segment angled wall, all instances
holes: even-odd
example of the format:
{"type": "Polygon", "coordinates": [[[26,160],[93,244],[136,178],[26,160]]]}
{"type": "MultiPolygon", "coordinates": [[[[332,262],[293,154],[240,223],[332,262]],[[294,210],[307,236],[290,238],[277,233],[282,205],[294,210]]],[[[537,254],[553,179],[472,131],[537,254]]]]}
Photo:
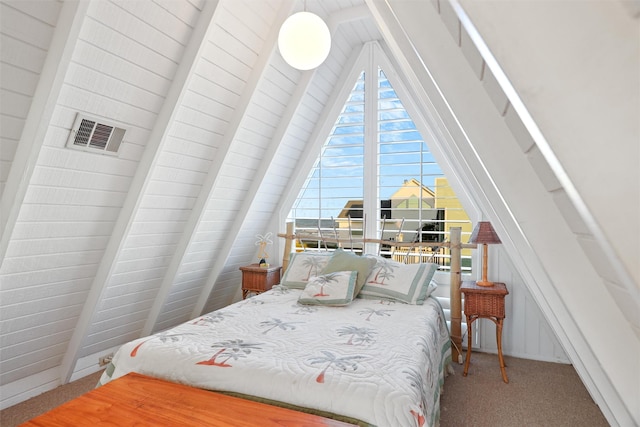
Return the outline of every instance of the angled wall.
{"type": "MultiPolygon", "coordinates": [[[[377,15],[386,39],[412,79],[413,88],[423,101],[424,113],[440,130],[443,147],[455,161],[461,174],[467,169],[466,185],[470,188],[483,212],[499,229],[503,244],[528,289],[540,307],[592,395],[612,424],[628,425],[638,421],[638,391],[639,358],[627,355],[639,355],[638,338],[634,331],[634,313],[637,283],[628,279],[623,268],[615,278],[617,285],[628,292],[629,305],[621,305],[610,291],[599,263],[593,261],[585,240],[593,239],[596,234],[590,229],[578,231],[567,211],[580,212],[572,198],[562,195],[573,190],[564,177],[559,178],[546,157],[541,164],[540,156],[528,155],[534,141],[514,107],[520,102],[501,86],[497,68],[472,39],[473,17],[465,17],[458,5],[445,2],[414,4],[394,3],[391,10],[384,2],[368,2],[377,15]],[[620,352],[620,343],[624,343],[628,348],[620,352]]],[[[586,31],[607,31],[608,26],[626,25],[631,19],[617,3],[607,7],[615,8],[608,20],[594,20],[593,4],[580,3],[575,10],[584,19],[571,22],[586,31]]],[[[488,8],[485,16],[495,32],[502,28],[498,23],[511,17],[508,13],[497,21],[488,8]]],[[[536,59],[532,49],[527,49],[525,55],[519,50],[505,52],[513,63],[523,56],[536,59]]],[[[550,40],[563,39],[565,26],[546,28],[550,40]]],[[[501,40],[519,40],[517,36],[525,37],[527,26],[519,25],[517,34],[501,34],[501,40]]],[[[544,13],[554,14],[553,3],[537,3],[544,13]]],[[[576,94],[572,92],[554,92],[569,103],[576,94]]],[[[571,129],[571,123],[558,120],[553,122],[555,128],[571,129]]],[[[638,140],[633,128],[627,130],[624,141],[638,140]]],[[[630,150],[627,154],[637,159],[633,144],[622,143],[630,150]]],[[[628,201],[630,212],[638,212],[633,196],[628,201]]],[[[565,63],[581,62],[566,51],[565,63]]],[[[610,237],[609,244],[621,251],[625,244],[618,246],[610,237]]],[[[622,116],[634,112],[632,104],[630,112],[622,106],[622,116]]],[[[606,96],[597,106],[607,109],[606,96]]],[[[546,80],[537,85],[538,91],[544,91],[546,80]]],[[[591,96],[602,96],[602,92],[595,88],[591,96]]],[[[628,53],[638,54],[630,44],[628,53]]],[[[631,23],[628,28],[636,28],[638,23],[631,23]]],[[[551,103],[545,103],[544,108],[553,108],[551,103]]],[[[581,105],[578,97],[573,106],[581,105]]],[[[633,88],[636,83],[633,79],[629,83],[633,88]]]]}

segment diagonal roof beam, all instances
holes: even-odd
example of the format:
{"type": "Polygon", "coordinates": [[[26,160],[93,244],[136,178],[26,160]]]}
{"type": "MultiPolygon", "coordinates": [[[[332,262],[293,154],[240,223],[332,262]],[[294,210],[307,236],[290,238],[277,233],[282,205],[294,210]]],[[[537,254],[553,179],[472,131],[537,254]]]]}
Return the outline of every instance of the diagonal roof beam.
{"type": "Polygon", "coordinates": [[[73,372],[83,340],[85,339],[103,293],[125,239],[128,234],[145,190],[149,183],[155,165],[166,141],[170,126],[186,91],[187,85],[211,27],[214,14],[218,6],[218,1],[207,1],[205,4],[178,68],[176,74],[155,124],[149,136],[147,145],[109,241],[95,276],[90,290],[61,364],[61,378],[63,383],[67,383],[73,372]]]}
{"type": "MultiPolygon", "coordinates": [[[[225,265],[237,236],[257,194],[263,179],[276,152],[281,139],[285,132],[293,115],[292,103],[298,105],[293,101],[300,91],[305,91],[314,72],[310,71],[304,74],[296,89],[296,92],[289,103],[286,111],[265,153],[265,158],[258,169],[247,192],[247,197],[243,200],[239,213],[234,221],[220,254],[215,263],[193,309],[191,317],[199,316],[202,312],[217,280],[225,265]]],[[[264,62],[260,70],[261,78],[275,52],[280,26],[290,14],[293,8],[294,2],[290,1],[283,5],[278,16],[277,25],[273,27],[266,45],[270,51],[268,55],[264,55],[264,62]]]]}
{"type": "Polygon", "coordinates": [[[336,30],[339,25],[359,20],[368,19],[372,17],[368,7],[365,5],[342,9],[332,13],[328,18],[328,25],[332,33],[336,30]]]}
{"type": "MultiPolygon", "coordinates": [[[[264,55],[259,55],[257,62],[254,66],[240,101],[234,110],[233,116],[222,140],[220,149],[211,167],[192,210],[179,243],[169,266],[143,329],[143,335],[152,333],[170,291],[187,249],[190,244],[201,221],[207,204],[220,176],[220,172],[229,154],[230,148],[241,126],[243,118],[252,102],[255,91],[268,65],[271,54],[275,48],[279,27],[289,14],[293,6],[293,1],[289,0],[282,5],[275,23],[265,42],[264,55]]],[[[217,277],[222,269],[231,249],[232,244],[225,244],[215,262],[209,277],[196,304],[194,311],[202,310],[213,285],[209,286],[212,279],[217,277]]],[[[234,241],[240,229],[236,225],[237,219],[232,228],[228,231],[226,241],[234,241]]],[[[236,218],[244,218],[246,214],[244,204],[236,218]]]]}
{"type": "Polygon", "coordinates": [[[79,35],[90,2],[64,2],[62,7],[53,38],[31,105],[17,148],[7,180],[0,204],[0,233],[2,237],[0,241],[0,263],[4,258],[16,223],[17,217],[26,193],[56,105],[79,35]]]}
{"type": "MultiPolygon", "coordinates": [[[[229,233],[235,238],[230,238],[225,241],[224,247],[212,271],[193,311],[191,317],[196,317],[202,313],[219,275],[226,264],[226,260],[240,231],[252,204],[259,191],[262,181],[267,172],[272,160],[276,154],[281,142],[298,110],[317,69],[303,72],[294,92],[289,101],[288,105],[265,154],[264,160],[257,171],[240,210],[241,214],[237,216],[229,233]]],[[[331,34],[335,34],[337,28],[340,24],[356,20],[370,18],[369,10],[364,6],[341,10],[331,15],[328,20],[328,24],[331,34]]],[[[281,24],[291,11],[290,7],[286,15],[282,18],[277,27],[274,28],[274,35],[270,57],[274,54],[277,35],[281,24]]]]}
{"type": "MultiPolygon", "coordinates": [[[[511,248],[509,255],[539,307],[588,389],[607,417],[631,418],[616,387],[583,330],[575,319],[575,313],[571,312],[560,296],[534,246],[528,241],[527,237],[486,167],[462,126],[462,119],[475,116],[472,106],[467,112],[467,105],[459,103],[455,113],[445,99],[444,93],[454,93],[459,83],[441,70],[447,67],[446,58],[451,56],[450,51],[437,43],[428,47],[417,47],[418,39],[410,37],[409,30],[418,28],[417,24],[408,28],[400,20],[389,3],[382,0],[366,0],[372,11],[394,55],[403,68],[424,109],[425,118],[431,113],[430,121],[435,121],[434,128],[442,126],[442,139],[459,151],[453,153],[464,156],[461,162],[471,164],[474,174],[467,184],[477,196],[478,203],[494,224],[503,228],[504,245],[511,248]],[[426,57],[440,59],[432,61],[431,68],[437,68],[441,73],[437,82],[425,61],[426,57]],[[453,138],[444,132],[456,133],[457,138],[453,138]]],[[[427,21],[434,23],[434,18],[428,17],[427,21]]],[[[423,38],[428,36],[421,32],[423,38]]],[[[466,99],[470,94],[464,93],[466,99]]]]}

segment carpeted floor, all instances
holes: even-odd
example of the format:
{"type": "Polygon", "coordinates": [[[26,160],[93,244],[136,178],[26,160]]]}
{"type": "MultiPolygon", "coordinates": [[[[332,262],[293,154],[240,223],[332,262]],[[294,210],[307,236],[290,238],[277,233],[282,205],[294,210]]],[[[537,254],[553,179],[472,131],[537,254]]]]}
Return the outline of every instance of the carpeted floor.
{"type": "Polygon", "coordinates": [[[21,403],[0,411],[0,427],[14,427],[48,411],[93,389],[97,384],[102,372],[98,372],[88,376],[39,395],[21,403]]]}
{"type": "MultiPolygon", "coordinates": [[[[609,425],[593,401],[572,366],[506,357],[509,384],[503,383],[496,354],[473,353],[468,377],[462,377],[463,365],[454,364],[454,374],[447,377],[441,402],[441,427],[510,427],[514,426],[541,427],[572,427],[576,426],[605,427],[609,425]]],[[[101,373],[97,373],[48,392],[0,412],[0,427],[14,427],[94,388],[101,373]]]]}
{"type": "Polygon", "coordinates": [[[463,365],[453,364],[455,374],[448,377],[445,381],[444,393],[441,399],[441,427],[458,427],[463,426],[486,427],[510,427],[514,426],[541,427],[573,427],[577,426],[604,427],[609,425],[599,409],[590,396],[573,367],[568,365],[505,357],[509,384],[502,381],[497,354],[473,353],[467,377],[463,377],[463,365]]]}

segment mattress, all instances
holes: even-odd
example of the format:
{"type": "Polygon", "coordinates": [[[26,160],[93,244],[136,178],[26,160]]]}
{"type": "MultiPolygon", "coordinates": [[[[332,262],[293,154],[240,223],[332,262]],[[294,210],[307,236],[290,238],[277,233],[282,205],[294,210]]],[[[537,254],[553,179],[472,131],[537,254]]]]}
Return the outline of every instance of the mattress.
{"type": "Polygon", "coordinates": [[[277,285],[271,290],[202,316],[168,330],[127,343],[116,352],[111,364],[101,377],[101,385],[130,372],[135,372],[204,389],[227,392],[344,419],[355,420],[361,425],[382,426],[410,426],[437,425],[439,418],[439,400],[445,374],[451,358],[449,333],[441,305],[433,298],[429,298],[421,305],[413,305],[379,299],[356,299],[347,306],[302,305],[297,301],[302,290],[290,289],[277,285]]]}

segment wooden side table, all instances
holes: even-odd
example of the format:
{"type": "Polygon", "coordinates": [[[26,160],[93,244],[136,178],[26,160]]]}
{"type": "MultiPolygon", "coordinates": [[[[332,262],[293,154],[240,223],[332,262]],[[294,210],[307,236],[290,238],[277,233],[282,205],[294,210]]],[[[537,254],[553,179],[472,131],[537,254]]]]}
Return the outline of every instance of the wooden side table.
{"type": "Polygon", "coordinates": [[[280,275],[281,267],[277,266],[264,267],[260,267],[258,263],[240,267],[242,274],[242,286],[243,300],[252,292],[255,293],[259,293],[267,291],[280,282],[280,275]]]}
{"type": "Polygon", "coordinates": [[[505,283],[495,283],[490,287],[486,287],[478,286],[475,281],[466,281],[462,283],[460,290],[465,295],[464,304],[464,311],[468,328],[467,332],[468,338],[467,350],[463,376],[467,376],[472,350],[472,325],[475,320],[481,318],[488,318],[496,324],[496,337],[499,361],[503,380],[506,384],[509,382],[506,372],[504,360],[502,352],[502,333],[503,323],[505,316],[505,297],[508,293],[505,283]]]}

